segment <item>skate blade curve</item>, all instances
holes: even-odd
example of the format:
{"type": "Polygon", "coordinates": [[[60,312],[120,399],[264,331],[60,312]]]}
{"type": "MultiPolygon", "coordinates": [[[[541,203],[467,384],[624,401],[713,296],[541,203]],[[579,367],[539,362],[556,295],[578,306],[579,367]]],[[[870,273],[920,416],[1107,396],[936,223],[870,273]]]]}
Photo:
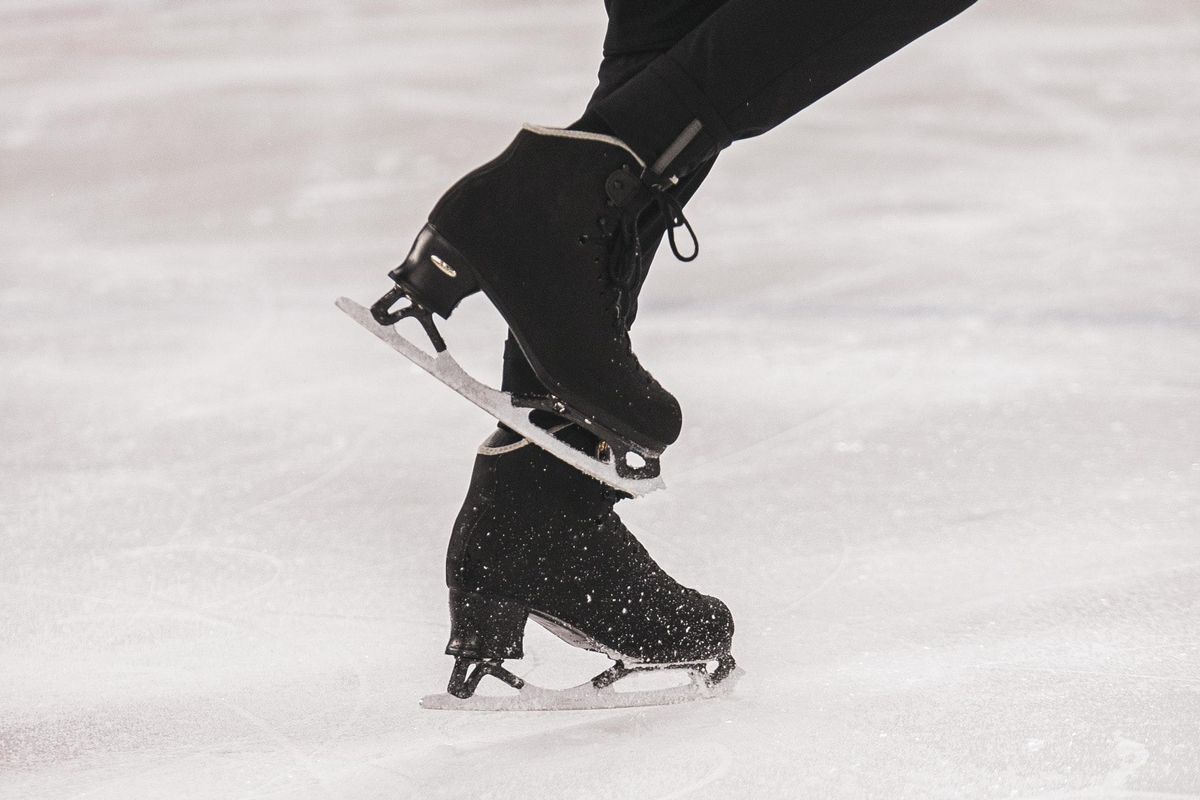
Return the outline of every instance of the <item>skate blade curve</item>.
{"type": "Polygon", "coordinates": [[[534,444],[586,474],[633,496],[643,496],[666,486],[661,476],[638,478],[625,477],[619,474],[614,459],[602,462],[592,458],[561,441],[529,420],[529,407],[516,407],[510,395],[481,383],[467,373],[446,350],[431,355],[401,335],[391,326],[380,325],[374,318],[370,310],[343,296],[336,301],[336,306],[360,325],[425,371],[534,444]]]}
{"type": "Polygon", "coordinates": [[[745,672],[740,667],[733,669],[723,680],[711,686],[697,673],[689,673],[689,684],[661,689],[622,691],[614,685],[596,689],[592,681],[567,689],[557,690],[540,687],[527,683],[518,691],[502,696],[478,695],[463,699],[445,693],[426,696],[419,701],[422,708],[435,710],[486,711],[551,711],[596,710],[661,706],[716,699],[729,694],[745,672]]]}

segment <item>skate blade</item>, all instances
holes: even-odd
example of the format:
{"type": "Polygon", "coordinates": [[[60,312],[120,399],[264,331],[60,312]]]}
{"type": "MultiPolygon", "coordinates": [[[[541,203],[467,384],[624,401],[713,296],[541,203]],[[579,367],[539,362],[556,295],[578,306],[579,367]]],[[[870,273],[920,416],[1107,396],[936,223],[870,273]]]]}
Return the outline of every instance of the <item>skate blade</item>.
{"type": "Polygon", "coordinates": [[[621,691],[616,688],[620,683],[597,690],[590,681],[568,689],[559,690],[549,689],[527,684],[519,691],[502,696],[482,696],[477,694],[469,698],[461,699],[445,693],[426,696],[419,701],[422,708],[435,710],[486,711],[552,711],[597,710],[661,706],[716,699],[729,694],[745,671],[736,667],[728,676],[715,685],[709,686],[695,673],[689,672],[690,683],[686,685],[661,689],[621,691]]]}
{"type": "Polygon", "coordinates": [[[343,296],[336,301],[337,307],[385,343],[446,385],[534,444],[586,474],[633,496],[643,496],[666,486],[661,477],[637,479],[621,477],[612,461],[602,462],[592,458],[561,441],[528,420],[529,408],[517,408],[508,394],[483,384],[469,375],[446,350],[432,356],[401,335],[391,326],[381,326],[374,319],[368,309],[343,296]]]}

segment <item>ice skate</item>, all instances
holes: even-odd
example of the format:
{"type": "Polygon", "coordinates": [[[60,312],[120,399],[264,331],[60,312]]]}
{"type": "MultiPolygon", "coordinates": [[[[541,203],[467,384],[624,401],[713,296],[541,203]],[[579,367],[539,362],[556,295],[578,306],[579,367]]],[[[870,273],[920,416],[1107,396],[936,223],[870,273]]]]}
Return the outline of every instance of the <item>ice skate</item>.
{"type": "MultiPolygon", "coordinates": [[[[512,408],[552,411],[589,430],[608,445],[607,466],[589,470],[590,475],[609,482],[610,471],[623,479],[648,480],[658,476],[660,453],[679,436],[682,417],[677,401],[641,365],[633,352],[625,322],[642,261],[637,220],[656,202],[673,227],[686,224],[679,206],[664,190],[666,182],[646,169],[645,163],[618,139],[598,134],[526,126],[501,156],[464,177],[440,199],[403,264],[389,274],[396,286],[370,308],[377,327],[391,327],[407,317],[415,318],[424,328],[440,360],[447,348],[433,321],[433,314],[447,318],[462,299],[481,290],[500,312],[546,393],[508,398],[512,408]],[[397,311],[394,307],[405,299],[409,304],[397,311]]],[[[546,441],[497,412],[510,410],[500,401],[481,405],[541,447],[546,441]]],[[[444,382],[462,393],[462,380],[444,382]]],[[[338,304],[351,312],[350,300],[338,304]]],[[[441,370],[455,372],[456,363],[441,370]]]]}
{"type": "MultiPolygon", "coordinates": [[[[588,681],[566,689],[551,689],[530,684],[503,666],[504,658],[462,654],[457,655],[446,693],[422,697],[421,707],[435,710],[525,711],[585,710],[669,705],[718,698],[731,692],[743,672],[729,652],[704,660],[674,662],[640,662],[610,649],[576,629],[530,608],[527,616],[574,646],[603,653],[614,660],[614,664],[588,681]],[[635,674],[678,670],[686,675],[687,683],[661,688],[625,690],[621,681],[635,674]],[[475,693],[482,679],[491,677],[515,689],[515,693],[479,695],[475,693]]],[[[478,598],[457,596],[452,592],[451,603],[452,615],[462,614],[466,606],[482,603],[478,598]]],[[[489,615],[499,607],[484,605],[483,615],[492,622],[503,618],[489,615]]],[[[507,658],[520,658],[519,645],[516,654],[507,658]]]]}
{"type": "MultiPolygon", "coordinates": [[[[450,588],[451,636],[445,652],[455,659],[446,693],[423,699],[426,708],[554,710],[668,704],[716,697],[730,690],[740,673],[730,652],[734,622],[723,602],[680,585],[660,568],[614,513],[618,493],[560,462],[512,432],[501,429],[480,449],[468,494],[456,522],[447,553],[447,583],[450,588]],[[569,644],[608,655],[615,664],[582,685],[558,691],[530,685],[504,665],[507,659],[521,659],[525,620],[533,619],[569,644]],[[625,680],[635,674],[675,669],[686,674],[686,686],[625,692],[625,680]],[[505,696],[475,694],[480,682],[488,679],[513,687],[505,696]]],[[[567,424],[555,434],[567,446],[583,449],[597,446],[594,435],[567,424]]]]}

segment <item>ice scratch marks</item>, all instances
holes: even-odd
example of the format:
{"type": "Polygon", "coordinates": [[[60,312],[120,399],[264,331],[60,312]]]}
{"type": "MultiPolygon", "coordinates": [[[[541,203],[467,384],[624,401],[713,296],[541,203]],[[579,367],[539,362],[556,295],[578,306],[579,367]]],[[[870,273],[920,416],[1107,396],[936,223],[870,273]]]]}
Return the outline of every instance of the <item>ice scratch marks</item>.
{"type": "MultiPolygon", "coordinates": [[[[798,462],[818,448],[818,433],[829,429],[838,422],[860,429],[848,431],[845,435],[860,439],[867,438],[867,431],[889,413],[881,406],[902,387],[911,381],[915,370],[916,351],[907,351],[900,355],[888,355],[896,359],[900,361],[877,382],[860,387],[857,392],[835,399],[830,405],[767,437],[681,472],[681,476],[704,475],[707,479],[719,472],[729,472],[736,463],[753,472],[791,474],[800,471],[798,462]]],[[[837,556],[829,572],[777,611],[774,616],[788,615],[833,586],[842,575],[850,559],[850,544],[847,533],[842,527],[835,524],[829,529],[836,538],[837,556]]]]}
{"type": "Polygon", "coordinates": [[[149,634],[149,622],[196,623],[237,632],[260,631],[260,626],[251,623],[245,612],[251,600],[267,594],[275,587],[286,568],[284,561],[269,553],[253,549],[198,543],[178,543],[127,549],[112,556],[105,581],[117,586],[131,587],[128,575],[138,575],[144,589],[137,594],[117,592],[101,600],[110,607],[100,612],[94,611],[58,618],[54,624],[61,630],[84,625],[90,638],[111,643],[149,634]],[[232,612],[222,613],[228,606],[236,606],[232,612]],[[248,578],[244,589],[237,586],[248,578]]]}
{"type": "MultiPolygon", "coordinates": [[[[1000,63],[994,51],[974,54],[976,65],[972,72],[973,79],[988,86],[1031,120],[1039,120],[1047,128],[1082,140],[1090,156],[1085,173],[1063,174],[1040,184],[1024,198],[1032,212],[1061,213],[1062,208],[1086,204],[1086,223],[1090,229],[1083,235],[1059,239],[1067,253],[1059,252],[1058,257],[1074,256],[1101,262],[1111,259],[1117,237],[1128,225],[1130,178],[1141,173],[1131,157],[1128,129],[1091,107],[1086,99],[1063,90],[1054,80],[1064,80],[1054,69],[1037,70],[1037,60],[1030,61],[1024,77],[1005,63],[1000,63]],[[1084,180],[1087,184],[1085,192],[1079,189],[1084,180]]],[[[1080,162],[1074,161],[1071,168],[1078,170],[1080,162]]],[[[1029,217],[1017,223],[1027,226],[1029,217]]]]}
{"type": "Polygon", "coordinates": [[[1014,798],[1014,800],[1087,800],[1093,798],[1103,798],[1103,800],[1197,800],[1200,795],[1121,789],[1115,790],[1103,787],[1097,787],[1076,791],[1054,792],[1026,797],[1014,798]]]}
{"type": "Polygon", "coordinates": [[[102,604],[115,605],[117,601],[109,597],[102,597],[95,595],[59,591],[38,586],[7,582],[0,582],[0,590],[7,590],[40,596],[82,601],[93,604],[102,604]]]}
{"type": "Polygon", "coordinates": [[[1081,790],[1055,791],[1024,798],[1020,800],[1082,800],[1086,798],[1105,798],[1109,800],[1194,800],[1199,795],[1127,789],[1127,785],[1150,760],[1150,750],[1145,744],[1117,735],[1109,755],[1117,763],[1098,783],[1081,790]]]}
{"type": "Polygon", "coordinates": [[[249,600],[267,593],[275,586],[286,567],[283,561],[269,552],[241,547],[215,545],[201,542],[142,547],[123,551],[118,557],[155,562],[177,562],[171,565],[178,571],[180,559],[197,558],[210,562],[214,567],[207,570],[188,569],[186,574],[205,576],[217,582],[223,583],[234,577],[236,569],[247,568],[252,572],[266,572],[267,576],[258,580],[247,589],[237,592],[222,588],[215,593],[219,599],[201,603],[171,599],[158,593],[152,593],[154,599],[180,606],[207,616],[213,611],[234,604],[243,605],[249,600]]]}
{"type": "Polygon", "coordinates": [[[656,800],[678,800],[703,790],[725,777],[729,772],[732,761],[732,756],[729,747],[715,743],[709,743],[704,749],[704,762],[710,764],[708,769],[695,780],[668,794],[659,796],[656,800]]]}
{"type": "Polygon", "coordinates": [[[1167,676],[1121,671],[1090,670],[1054,667],[1029,666],[1001,663],[972,665],[974,669],[1008,672],[1019,672],[1042,673],[1050,675],[1076,675],[1102,678],[1147,680],[1168,682],[1200,686],[1200,678],[1191,678],[1172,676],[1167,676]]]}
{"type": "Polygon", "coordinates": [[[1101,786],[1075,791],[1056,791],[1043,794],[1020,797],[1014,797],[1013,800],[1090,800],[1094,799],[1113,800],[1200,800],[1200,795],[1124,789],[1115,789],[1101,786]]]}
{"type": "Polygon", "coordinates": [[[774,616],[788,615],[831,586],[841,575],[849,559],[849,546],[845,532],[839,527],[835,527],[834,532],[838,539],[838,553],[837,560],[833,568],[826,576],[810,589],[804,592],[781,608],[774,616]]]}
{"type": "Polygon", "coordinates": [[[31,104],[25,108],[18,123],[3,133],[2,143],[4,148],[10,150],[17,150],[27,147],[34,142],[41,136],[44,126],[45,111],[41,107],[31,104]]]}
{"type": "Polygon", "coordinates": [[[119,587],[131,587],[130,575],[138,575],[145,588],[136,595],[117,591],[101,600],[110,608],[61,617],[55,620],[55,628],[85,630],[95,642],[117,643],[127,639],[151,636],[151,622],[169,622],[174,628],[183,622],[192,622],[233,632],[263,632],[245,614],[249,601],[270,593],[287,566],[273,555],[248,548],[215,546],[200,542],[132,548],[115,554],[112,560],[117,566],[126,561],[128,569],[107,572],[111,582],[119,587]],[[248,588],[237,590],[236,585],[247,571],[254,577],[248,588]],[[230,606],[236,606],[229,614],[221,611],[230,606]]]}
{"type": "Polygon", "coordinates": [[[366,436],[361,436],[346,448],[341,458],[315,477],[276,496],[260,502],[232,518],[236,521],[251,516],[267,512],[288,504],[327,485],[340,476],[350,467],[360,463],[366,444],[366,436]]]}
{"type": "Polygon", "coordinates": [[[1104,778],[1103,785],[1108,789],[1122,789],[1148,761],[1150,755],[1146,746],[1141,743],[1121,737],[1117,742],[1115,754],[1119,761],[1119,765],[1104,778]]]}
{"type": "MultiPolygon", "coordinates": [[[[677,480],[690,475],[728,471],[732,462],[753,460],[766,465],[762,469],[779,469],[780,465],[777,458],[758,458],[765,450],[769,453],[792,452],[797,448],[784,446],[789,440],[828,427],[830,423],[845,418],[850,411],[860,412],[877,401],[894,394],[895,390],[910,381],[915,371],[915,364],[918,354],[914,349],[900,354],[888,354],[888,360],[899,359],[901,363],[880,381],[870,384],[847,396],[835,399],[833,403],[808,415],[795,424],[781,428],[778,432],[708,460],[698,460],[695,466],[673,471],[671,475],[678,475],[677,480]]],[[[870,422],[878,420],[879,416],[871,413],[857,413],[856,419],[870,422]]]]}
{"type": "MultiPolygon", "coordinates": [[[[332,797],[325,783],[324,774],[314,759],[304,752],[284,733],[265,719],[253,713],[241,705],[225,698],[214,698],[214,702],[224,707],[243,719],[265,735],[268,739],[277,744],[290,756],[295,764],[310,775],[320,796],[332,797]]],[[[264,797],[277,792],[255,792],[245,798],[264,797]]]]}

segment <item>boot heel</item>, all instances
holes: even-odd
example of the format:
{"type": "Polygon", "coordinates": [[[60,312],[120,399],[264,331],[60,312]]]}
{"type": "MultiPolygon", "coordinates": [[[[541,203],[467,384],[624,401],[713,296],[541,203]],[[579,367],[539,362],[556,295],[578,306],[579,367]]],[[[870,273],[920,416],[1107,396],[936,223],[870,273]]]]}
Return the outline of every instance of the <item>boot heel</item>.
{"type": "Polygon", "coordinates": [[[474,272],[460,252],[442,237],[432,225],[427,224],[417,236],[405,261],[389,273],[389,277],[418,305],[447,319],[462,299],[480,290],[474,272]]]}
{"type": "Polygon", "coordinates": [[[445,651],[447,655],[472,659],[496,659],[521,658],[525,623],[528,616],[528,608],[518,603],[463,590],[451,588],[449,592],[451,631],[450,639],[445,651]]]}

